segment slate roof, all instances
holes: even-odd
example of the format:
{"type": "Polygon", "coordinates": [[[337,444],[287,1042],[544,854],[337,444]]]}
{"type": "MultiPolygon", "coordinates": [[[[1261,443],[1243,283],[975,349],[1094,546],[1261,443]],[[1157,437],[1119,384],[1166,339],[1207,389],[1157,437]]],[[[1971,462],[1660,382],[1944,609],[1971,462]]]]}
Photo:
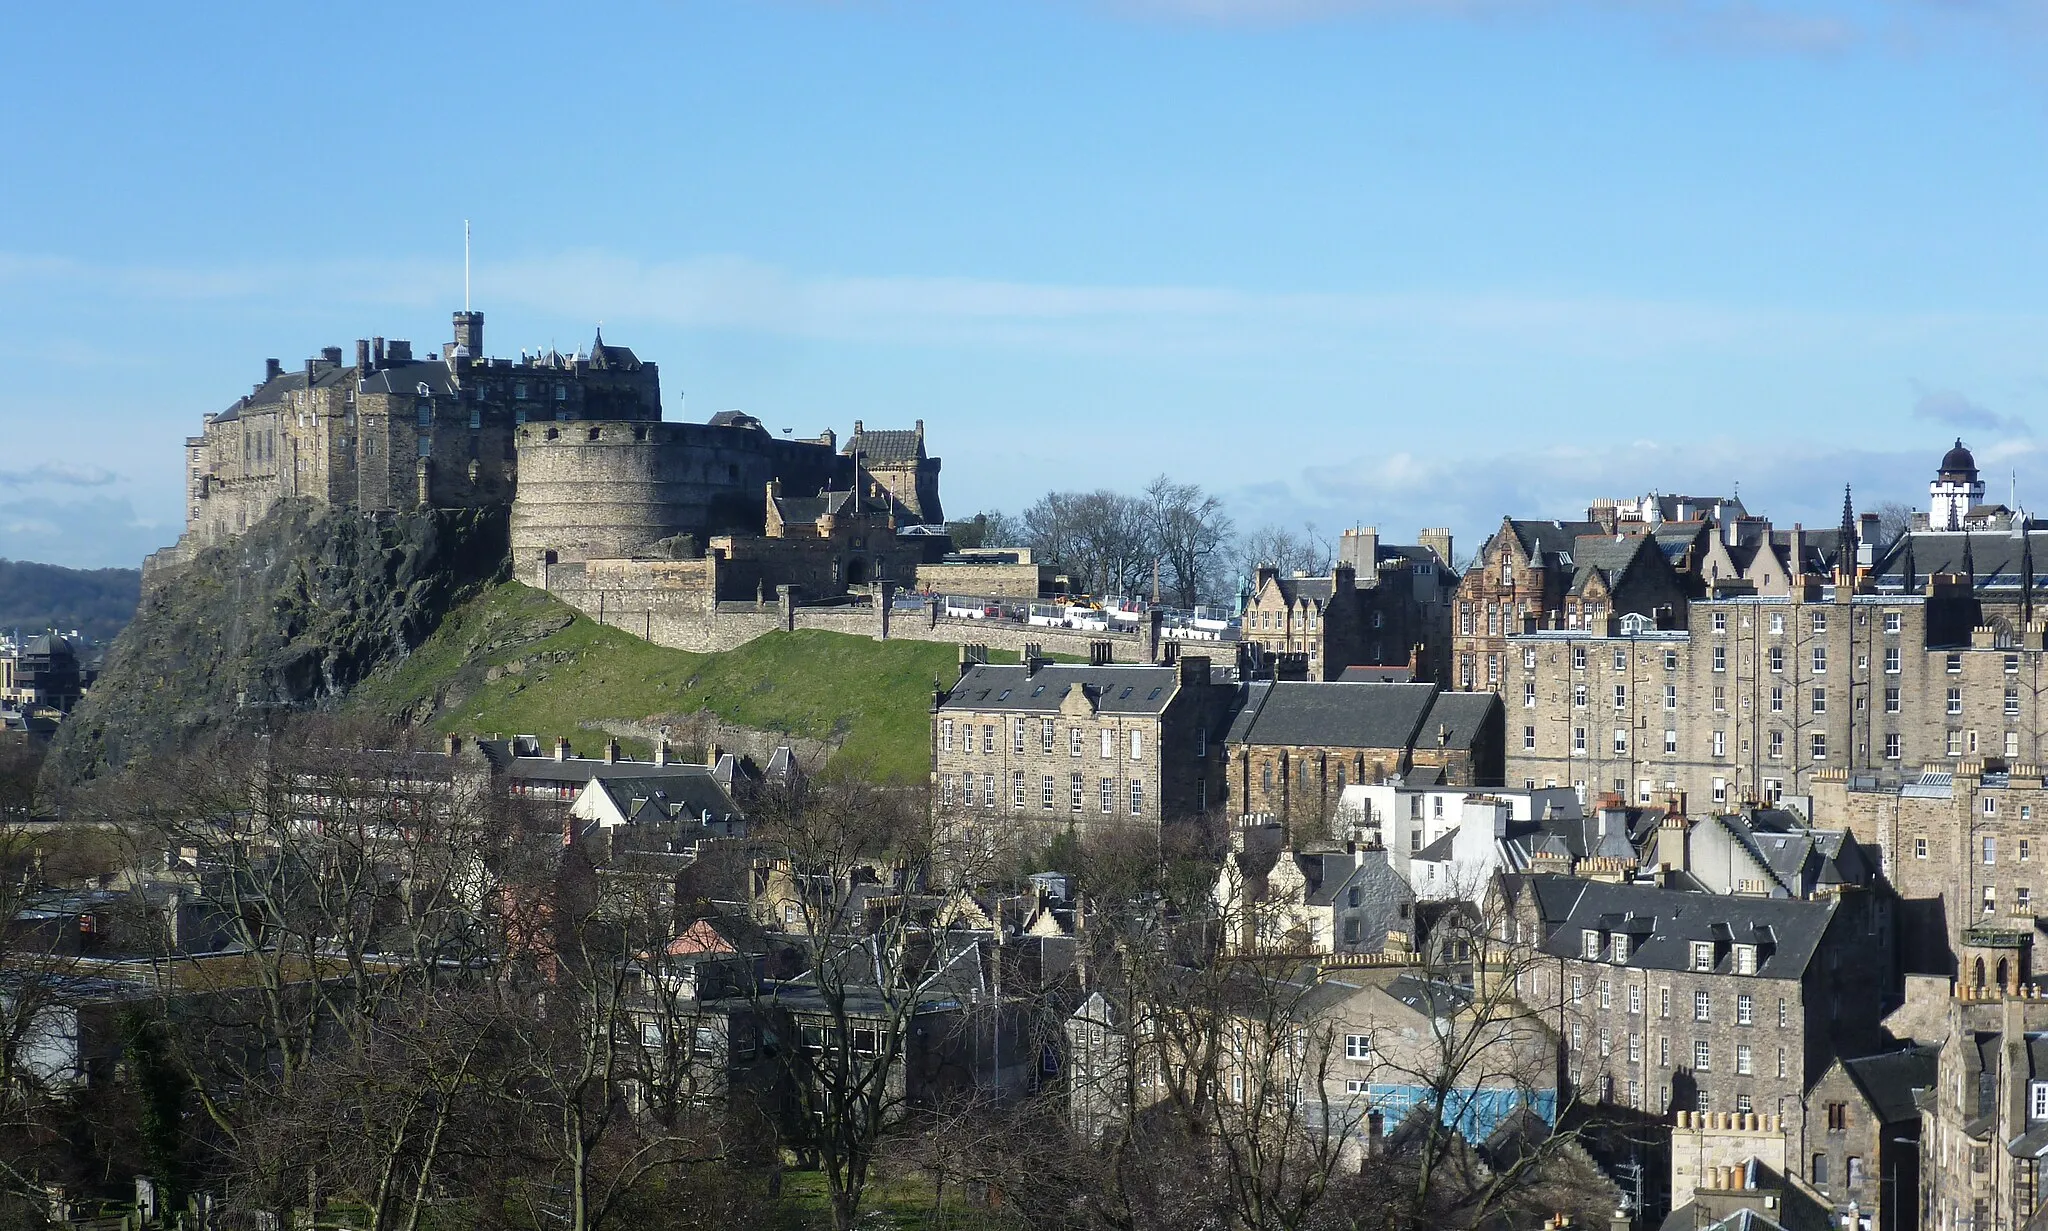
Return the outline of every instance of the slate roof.
{"type": "Polygon", "coordinates": [[[1334,592],[1334,579],[1329,576],[1299,577],[1282,577],[1276,575],[1271,581],[1284,604],[1292,606],[1305,602],[1326,607],[1334,592]]]}
{"type": "Polygon", "coordinates": [[[1332,682],[1279,682],[1265,685],[1249,696],[1240,717],[1245,731],[1240,738],[1238,724],[1233,724],[1231,738],[1243,743],[1281,745],[1321,745],[1362,748],[1405,748],[1414,741],[1438,693],[1434,684],[1367,684],[1332,682]]]}
{"type": "Polygon", "coordinates": [[[1687,971],[1691,969],[1691,942],[1716,942],[1717,974],[1733,973],[1732,942],[1765,946],[1759,953],[1758,978],[1800,979],[1838,907],[1838,899],[1811,902],[1794,899],[1732,897],[1628,884],[1617,884],[1538,873],[1522,879],[1532,882],[1545,934],[1543,950],[1557,957],[1576,958],[1582,954],[1581,935],[1585,929],[1626,932],[1632,937],[1627,967],[1687,971]]]}
{"type": "Polygon", "coordinates": [[[779,514],[784,522],[793,524],[814,523],[828,513],[837,514],[852,500],[852,491],[834,491],[808,497],[776,497],[776,506],[779,514]]]}
{"type": "Polygon", "coordinates": [[[1934,1087],[1936,1082],[1939,1048],[1927,1045],[1919,1045],[1897,1051],[1842,1061],[1844,1069],[1870,1102],[1879,1117],[1887,1124],[1918,1120],[1921,1116],[1913,1092],[1934,1087]]]}
{"type": "Polygon", "coordinates": [[[1403,684],[1415,682],[1413,667],[1406,665],[1367,665],[1345,667],[1338,680],[1345,683],[1398,683],[1403,684]]]}
{"type": "Polygon", "coordinates": [[[765,432],[765,428],[756,417],[735,410],[717,412],[707,422],[709,426],[744,428],[749,428],[765,432]]]}
{"type": "MultiPolygon", "coordinates": [[[[1980,531],[1927,531],[1904,534],[1888,549],[1876,569],[1879,587],[1897,589],[1903,587],[1905,558],[1910,549],[1916,590],[1924,586],[1933,573],[1965,573],[1964,556],[1966,539],[1978,589],[2019,591],[2024,573],[2022,537],[2009,531],[1984,530],[1980,531]]],[[[2048,589],[2048,531],[2028,531],[2033,559],[2033,588],[2037,594],[2048,589]]]]}
{"type": "MultiPolygon", "coordinates": [[[[438,360],[416,360],[411,362],[386,365],[377,369],[362,381],[361,393],[415,394],[420,384],[427,385],[430,393],[436,396],[451,396],[457,391],[453,376],[446,363],[438,360]]],[[[345,370],[352,376],[354,368],[345,370]]]]}
{"type": "MultiPolygon", "coordinates": [[[[675,775],[638,773],[639,766],[629,766],[630,776],[605,773],[593,775],[598,787],[608,795],[621,814],[635,824],[667,820],[701,818],[707,811],[714,820],[737,815],[741,811],[731,798],[703,767],[692,767],[697,773],[675,775]]],[[[668,767],[645,766],[649,769],[664,769],[668,767]]]]}
{"type": "Polygon", "coordinates": [[[628,371],[640,369],[641,363],[630,348],[604,343],[600,329],[597,333],[589,352],[589,366],[595,369],[622,370],[628,371]]]}
{"type": "Polygon", "coordinates": [[[1524,553],[1532,559],[1541,559],[1547,566],[1569,560],[1575,539],[1584,536],[1605,536],[1605,532],[1599,523],[1590,521],[1524,521],[1510,519],[1508,526],[1524,553]]]}
{"type": "Polygon", "coordinates": [[[1102,713],[1158,714],[1171,702],[1178,689],[1178,669],[1145,665],[1043,665],[1033,674],[1021,665],[981,665],[973,666],[948,692],[942,710],[1010,711],[1057,713],[1071,686],[1080,684],[1102,713]]]}
{"type": "MultiPolygon", "coordinates": [[[[255,410],[282,403],[290,392],[306,390],[309,386],[306,372],[301,369],[285,371],[275,379],[267,381],[214,417],[216,423],[237,420],[243,410],[255,410]]],[[[340,367],[329,365],[324,360],[317,364],[311,384],[312,388],[327,388],[355,378],[354,366],[340,367]]],[[[413,366],[442,366],[422,361],[413,366]]]]}
{"type": "Polygon", "coordinates": [[[922,432],[913,429],[875,430],[864,429],[855,433],[842,449],[842,454],[850,456],[858,449],[863,464],[868,466],[909,464],[924,459],[922,432]]]}

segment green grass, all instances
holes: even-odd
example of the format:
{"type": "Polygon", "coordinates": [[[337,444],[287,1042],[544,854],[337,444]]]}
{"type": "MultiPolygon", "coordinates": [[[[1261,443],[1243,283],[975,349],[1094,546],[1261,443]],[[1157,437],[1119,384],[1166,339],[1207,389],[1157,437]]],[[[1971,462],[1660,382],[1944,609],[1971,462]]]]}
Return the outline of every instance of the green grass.
{"type": "MultiPolygon", "coordinates": [[[[840,744],[832,764],[880,781],[922,782],[929,772],[929,709],[933,686],[957,675],[958,648],[945,643],[890,641],[812,630],[771,633],[731,651],[707,655],[663,648],[582,617],[544,592],[505,582],[458,610],[409,659],[358,688],[351,705],[449,733],[571,736],[605,720],[659,721],[707,710],[731,724],[840,744]],[[489,669],[520,663],[525,670],[488,680],[489,669]]],[[[623,740],[634,756],[652,751],[623,740]]]]}

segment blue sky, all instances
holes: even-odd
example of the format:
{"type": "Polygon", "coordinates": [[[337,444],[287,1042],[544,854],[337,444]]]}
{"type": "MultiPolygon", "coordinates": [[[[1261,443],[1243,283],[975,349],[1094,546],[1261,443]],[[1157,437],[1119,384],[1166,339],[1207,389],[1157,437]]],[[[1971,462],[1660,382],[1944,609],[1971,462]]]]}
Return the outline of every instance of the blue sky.
{"type": "Polygon", "coordinates": [[[0,555],[82,565],[131,564],[178,533],[180,440],[280,359],[374,334],[438,343],[461,296],[461,220],[476,227],[475,295],[492,352],[587,343],[594,327],[660,363],[670,419],[739,408],[800,431],[925,420],[951,513],[1018,508],[1050,487],[1137,486],[1161,470],[1223,492],[1241,523],[1375,524],[1398,538],[1444,523],[1471,545],[1503,515],[1571,516],[1594,496],[1732,487],[1778,521],[1833,525],[1846,481],[1865,503],[1924,500],[1934,462],[1957,433],[1977,448],[1994,490],[2048,508],[2048,472],[2030,426],[2048,404],[2047,15],[1997,0],[1730,0],[1056,0],[1016,3],[763,2],[601,6],[133,6],[21,9],[0,49],[0,112],[10,120],[0,215],[0,555]]]}

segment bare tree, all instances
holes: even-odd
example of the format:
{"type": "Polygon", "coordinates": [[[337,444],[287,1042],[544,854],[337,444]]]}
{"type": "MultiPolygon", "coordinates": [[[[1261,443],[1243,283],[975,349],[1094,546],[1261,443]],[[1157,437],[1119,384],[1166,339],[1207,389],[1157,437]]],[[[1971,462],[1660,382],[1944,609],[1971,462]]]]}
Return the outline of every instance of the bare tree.
{"type": "Polygon", "coordinates": [[[1282,576],[1328,574],[1333,557],[1333,547],[1329,539],[1319,533],[1313,523],[1305,523],[1298,531],[1276,524],[1267,524],[1239,539],[1236,555],[1240,571],[1250,577],[1261,565],[1276,568],[1282,576]]]}
{"type": "Polygon", "coordinates": [[[1913,518],[1916,510],[1899,501],[1887,501],[1879,504],[1872,510],[1878,518],[1876,546],[1880,551],[1897,541],[1899,537],[1911,529],[1913,518]]]}
{"type": "Polygon", "coordinates": [[[1106,489],[1089,492],[1053,492],[1029,507],[1022,516],[1023,536],[1040,558],[1063,566],[1076,586],[1098,593],[1130,594],[1148,577],[1157,553],[1156,525],[1147,503],[1106,489]]]}
{"type": "Polygon", "coordinates": [[[1219,593],[1223,581],[1211,572],[1232,536],[1233,526],[1220,501],[1195,484],[1178,483],[1163,475],[1155,478],[1145,491],[1153,536],[1175,601],[1182,607],[1191,607],[1219,593]]]}

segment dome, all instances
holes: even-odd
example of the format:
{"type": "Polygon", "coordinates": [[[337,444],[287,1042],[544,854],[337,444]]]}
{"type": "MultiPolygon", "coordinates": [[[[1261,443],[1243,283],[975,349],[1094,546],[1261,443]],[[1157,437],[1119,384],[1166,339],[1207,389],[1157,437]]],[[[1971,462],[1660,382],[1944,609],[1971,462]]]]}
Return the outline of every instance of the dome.
{"type": "Polygon", "coordinates": [[[1939,470],[1942,475],[1955,474],[1965,475],[1974,478],[1977,473],[1977,468],[1972,454],[1958,437],[1953,448],[1946,453],[1941,461],[1939,470]]]}

